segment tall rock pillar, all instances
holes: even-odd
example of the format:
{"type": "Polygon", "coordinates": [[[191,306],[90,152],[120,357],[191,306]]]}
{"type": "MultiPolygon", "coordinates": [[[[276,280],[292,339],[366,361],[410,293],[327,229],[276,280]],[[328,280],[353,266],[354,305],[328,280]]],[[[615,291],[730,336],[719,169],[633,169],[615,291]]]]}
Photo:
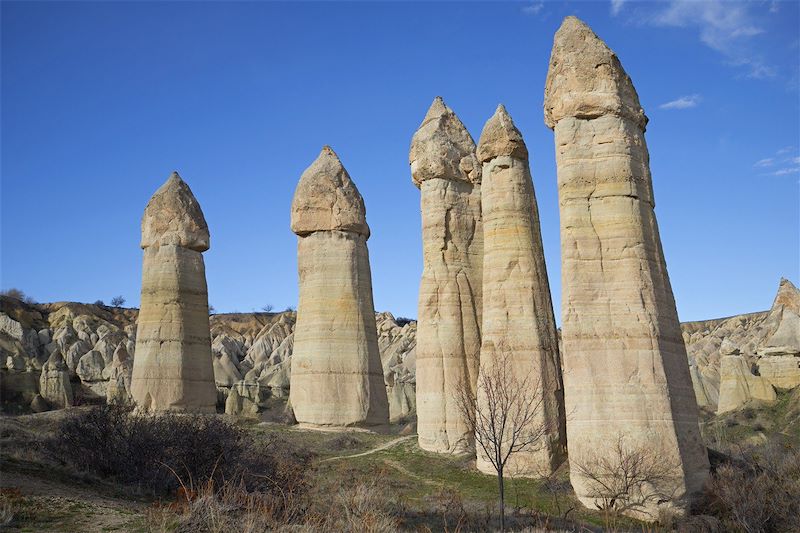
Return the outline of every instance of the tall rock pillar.
{"type": "MultiPolygon", "coordinates": [[[[671,467],[670,478],[644,490],[665,495],[667,500],[681,508],[684,497],[701,488],[708,472],[708,458],[699,432],[698,413],[683,342],[656,221],[648,152],[644,136],[647,120],[632,83],[615,54],[582,21],[568,16],[555,35],[546,83],[544,109],[545,123],[554,130],[561,220],[563,364],[571,480],[579,499],[593,507],[592,484],[573,464],[593,465],[597,459],[612,458],[618,442],[623,450],[644,453],[652,460],[671,467]]],[[[658,510],[655,498],[633,514],[652,517],[658,510]]]]}
{"type": "Polygon", "coordinates": [[[332,148],[325,146],[316,161],[302,174],[293,198],[291,216],[291,228],[298,238],[299,301],[291,362],[290,399],[297,422],[318,426],[380,425],[388,423],[388,403],[378,345],[368,252],[366,241],[370,235],[363,198],[332,148]]]}
{"type": "Polygon", "coordinates": [[[211,349],[206,278],[202,252],[209,249],[210,234],[201,209],[188,185],[174,172],[163,186],[158,189],[147,204],[142,221],[142,235],[141,246],[144,250],[141,298],[130,392],[139,409],[146,411],[173,411],[215,413],[216,397],[211,349]]]}
{"type": "Polygon", "coordinates": [[[412,140],[409,156],[413,183],[421,190],[423,270],[420,286],[418,315],[416,393],[419,444],[422,449],[437,452],[465,451],[471,447],[473,441],[456,404],[455,389],[463,383],[474,389],[477,379],[480,352],[481,296],[483,249],[480,195],[481,167],[475,155],[475,143],[457,116],[437,96],[412,140]]]}
{"type": "MultiPolygon", "coordinates": [[[[543,249],[537,204],[528,161],[528,151],[522,137],[504,107],[500,105],[494,115],[485,125],[478,144],[477,155],[482,164],[481,203],[484,243],[483,278],[483,316],[480,372],[500,377],[493,369],[497,364],[506,365],[510,381],[526,388],[522,392],[536,409],[535,416],[521,428],[523,438],[542,435],[539,441],[509,458],[508,474],[539,477],[549,475],[563,461],[566,444],[564,398],[555,321],[543,249]]],[[[495,472],[482,450],[477,448],[477,467],[486,474],[495,472]]],[[[478,390],[478,410],[486,409],[485,396],[478,390]]]]}

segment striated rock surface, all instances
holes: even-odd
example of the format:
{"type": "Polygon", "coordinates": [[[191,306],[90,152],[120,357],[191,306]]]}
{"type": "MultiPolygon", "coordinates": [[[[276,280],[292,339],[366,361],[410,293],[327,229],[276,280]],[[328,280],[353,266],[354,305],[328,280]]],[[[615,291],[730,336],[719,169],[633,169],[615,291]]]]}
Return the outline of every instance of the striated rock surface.
{"type": "Polygon", "coordinates": [[[421,190],[423,266],[419,297],[416,358],[417,377],[416,396],[419,444],[425,450],[446,453],[470,449],[473,440],[456,405],[454,391],[462,382],[474,389],[477,381],[481,341],[483,234],[481,222],[481,166],[475,154],[475,143],[457,116],[437,96],[412,139],[409,158],[413,183],[421,190]]]}
{"type": "Polygon", "coordinates": [[[142,221],[142,246],[144,253],[141,300],[131,387],[131,393],[138,408],[147,411],[215,412],[216,395],[209,329],[207,286],[202,252],[209,248],[209,232],[200,207],[187,184],[174,172],[164,185],[156,192],[148,203],[142,221]]]}
{"type": "Polygon", "coordinates": [[[720,382],[718,406],[717,413],[720,414],[737,409],[752,400],[756,400],[770,402],[776,400],[776,393],[769,381],[762,377],[754,375],[746,359],[738,355],[727,355],[722,357],[720,367],[720,382]]]}
{"type": "Polygon", "coordinates": [[[363,199],[333,150],[325,146],[317,159],[302,175],[292,202],[291,228],[298,236],[299,301],[294,335],[290,390],[290,400],[297,422],[318,426],[378,425],[388,423],[389,409],[378,346],[367,243],[369,235],[363,199]]]}
{"type": "Polygon", "coordinates": [[[65,408],[71,406],[74,398],[68,370],[60,350],[56,350],[50,356],[42,368],[39,386],[39,393],[43,399],[47,401],[50,405],[56,408],[65,408]]]}
{"type": "MultiPolygon", "coordinates": [[[[699,432],[698,411],[676,309],[658,233],[644,130],[647,121],[632,83],[615,54],[584,23],[574,17],[567,17],[555,36],[546,83],[544,108],[545,122],[555,133],[562,243],[562,325],[569,459],[589,463],[593,457],[605,455],[623,435],[629,447],[647,449],[674,467],[675,480],[657,487],[659,494],[669,494],[672,506],[685,509],[683,497],[700,490],[708,474],[708,458],[699,432]]],[[[571,481],[580,501],[593,507],[588,480],[572,468],[571,481]]],[[[658,515],[658,507],[655,502],[637,514],[648,519],[658,515]]]]}
{"type": "Polygon", "coordinates": [[[131,382],[133,367],[132,361],[126,347],[125,343],[120,343],[112,356],[112,362],[103,370],[103,377],[108,380],[106,391],[106,400],[108,404],[129,405],[133,403],[133,399],[131,395],[131,382]]]}
{"type": "MultiPolygon", "coordinates": [[[[483,274],[483,312],[480,372],[491,372],[494,364],[506,364],[514,377],[528,386],[526,394],[541,406],[528,431],[544,430],[542,441],[535,446],[512,455],[507,466],[513,474],[539,477],[551,474],[564,459],[566,443],[564,399],[557,334],[543,249],[537,204],[528,161],[528,152],[522,137],[504,107],[500,105],[484,127],[477,149],[477,155],[483,164],[481,197],[484,249],[483,274]]],[[[494,468],[479,448],[476,465],[482,472],[495,473],[494,468]]],[[[485,396],[478,390],[478,410],[485,409],[485,396]]]]}
{"type": "MultiPolygon", "coordinates": [[[[698,404],[712,411],[718,411],[719,404],[727,412],[742,407],[754,396],[742,393],[751,387],[745,382],[753,376],[777,389],[790,389],[800,385],[800,355],[796,351],[800,341],[800,329],[795,325],[800,307],[800,292],[789,280],[781,279],[771,310],[712,320],[682,323],[683,336],[686,344],[695,391],[706,391],[705,398],[698,393],[698,404]],[[721,398],[721,358],[732,355],[740,356],[744,362],[742,366],[748,372],[729,372],[726,398],[721,398]],[[736,380],[744,381],[735,385],[736,380]]],[[[762,396],[762,401],[770,399],[762,396]]]]}

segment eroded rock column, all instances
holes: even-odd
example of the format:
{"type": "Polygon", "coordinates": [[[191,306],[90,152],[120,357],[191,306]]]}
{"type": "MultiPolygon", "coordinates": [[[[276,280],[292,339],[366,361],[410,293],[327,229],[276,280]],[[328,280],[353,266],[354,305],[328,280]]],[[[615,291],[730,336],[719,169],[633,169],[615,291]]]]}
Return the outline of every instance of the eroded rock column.
{"type": "Polygon", "coordinates": [[[457,116],[437,96],[412,140],[409,157],[413,182],[421,191],[423,270],[420,286],[418,314],[416,396],[419,445],[426,450],[438,452],[464,451],[472,447],[473,439],[465,425],[455,400],[455,391],[463,382],[474,390],[477,379],[480,353],[481,296],[483,249],[483,235],[481,223],[481,167],[475,155],[475,143],[457,116]]]}
{"type": "Polygon", "coordinates": [[[388,423],[388,403],[378,345],[368,252],[366,242],[370,234],[363,199],[334,151],[326,145],[317,159],[302,175],[292,202],[291,229],[298,237],[299,298],[291,364],[290,399],[297,422],[317,426],[379,425],[388,423]]]}
{"type": "Polygon", "coordinates": [[[210,234],[201,209],[187,184],[174,172],[167,181],[153,196],[148,203],[143,216],[141,246],[144,250],[141,298],[130,392],[139,410],[150,411],[215,412],[216,394],[211,351],[207,289],[202,252],[209,249],[210,234]]]}
{"type": "MultiPolygon", "coordinates": [[[[480,372],[498,376],[495,365],[507,365],[510,391],[524,394],[535,414],[528,424],[512,419],[516,427],[521,427],[523,440],[541,434],[541,438],[526,449],[512,455],[507,466],[508,475],[539,477],[549,475],[563,460],[566,446],[563,392],[556,328],[543,249],[537,204],[529,166],[527,147],[504,107],[500,105],[494,115],[485,125],[477,149],[477,155],[482,164],[481,205],[484,241],[482,342],[480,358],[480,372]]],[[[492,475],[496,471],[477,445],[477,468],[492,475]]],[[[478,410],[486,409],[485,395],[478,390],[478,410]]],[[[508,446],[511,441],[511,425],[504,438],[508,446]]]]}
{"type": "MultiPolygon", "coordinates": [[[[641,451],[672,467],[672,480],[658,484],[655,490],[680,507],[683,497],[701,488],[708,472],[708,462],[698,425],[698,412],[674,301],[656,222],[648,153],[644,136],[647,120],[632,83],[615,54],[582,21],[568,16],[555,36],[545,91],[545,123],[554,130],[561,220],[562,272],[562,322],[564,378],[570,465],[577,461],[590,466],[598,458],[613,456],[613,447],[622,439],[624,449],[641,451]]],[[[591,483],[572,466],[570,480],[582,502],[593,507],[591,483]]],[[[648,502],[638,514],[651,517],[658,512],[656,501],[648,502]]]]}

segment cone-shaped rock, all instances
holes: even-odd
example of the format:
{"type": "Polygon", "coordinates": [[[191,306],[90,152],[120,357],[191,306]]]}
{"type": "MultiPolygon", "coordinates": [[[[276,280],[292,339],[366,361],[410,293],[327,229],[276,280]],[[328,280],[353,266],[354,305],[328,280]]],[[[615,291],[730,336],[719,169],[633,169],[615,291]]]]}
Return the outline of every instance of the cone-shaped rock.
{"type": "Polygon", "coordinates": [[[317,159],[303,174],[296,189],[291,208],[291,228],[298,236],[299,301],[291,362],[290,400],[297,422],[317,426],[379,425],[388,423],[388,403],[378,345],[367,242],[369,235],[363,199],[335,153],[326,145],[317,159]]]}
{"type": "Polygon", "coordinates": [[[473,441],[455,401],[455,392],[462,383],[474,389],[477,379],[480,353],[481,295],[483,250],[480,191],[481,167],[475,154],[475,143],[457,116],[437,96],[412,140],[409,157],[413,182],[421,191],[423,270],[420,286],[418,314],[416,394],[419,446],[429,451],[450,452],[468,449],[473,441]]]}
{"type": "Polygon", "coordinates": [[[132,360],[129,355],[125,345],[126,344],[121,342],[116,349],[112,357],[112,361],[103,371],[103,377],[108,379],[106,398],[108,404],[117,404],[126,405],[131,403],[131,397],[130,392],[131,388],[132,360]]]}
{"type": "Polygon", "coordinates": [[[698,412],[676,310],[657,227],[644,128],[647,121],[631,81],[614,53],[580,19],[568,17],[556,33],[546,83],[544,108],[546,124],[554,130],[559,192],[562,257],[562,311],[563,365],[571,480],[579,499],[594,508],[592,484],[575,466],[615,457],[614,450],[621,441],[625,450],[645,453],[670,469],[672,478],[646,490],[660,495],[635,515],[654,517],[659,498],[675,504],[701,487],[708,473],[708,459],[699,431],[698,412]]]}
{"type": "Polygon", "coordinates": [[[40,376],[39,393],[50,405],[56,408],[65,408],[71,406],[74,398],[68,368],[65,362],[60,349],[58,347],[50,356],[42,367],[42,371],[40,376]]]}
{"type": "Polygon", "coordinates": [[[141,298],[130,392],[139,409],[149,411],[215,412],[216,397],[210,339],[207,287],[202,252],[209,248],[210,235],[202,212],[188,185],[174,172],[149,201],[142,220],[142,247],[144,251],[141,298]]]}
{"type": "MultiPolygon", "coordinates": [[[[480,372],[499,378],[508,378],[507,391],[519,393],[537,409],[530,420],[512,420],[524,438],[541,435],[539,442],[511,456],[507,465],[508,473],[537,477],[551,474],[564,458],[566,442],[563,390],[555,322],[543,249],[537,204],[528,161],[528,152],[522,137],[502,104],[485,125],[478,144],[477,155],[483,164],[481,194],[484,247],[483,276],[483,312],[480,372]],[[508,374],[498,373],[495,365],[507,365],[508,374]]],[[[477,467],[488,474],[496,472],[484,452],[478,446],[477,467]]],[[[492,404],[478,385],[478,408],[489,418],[492,404]]],[[[510,423],[503,440],[510,446],[512,428],[510,423]]],[[[511,417],[523,418],[522,414],[512,409],[511,417]]]]}

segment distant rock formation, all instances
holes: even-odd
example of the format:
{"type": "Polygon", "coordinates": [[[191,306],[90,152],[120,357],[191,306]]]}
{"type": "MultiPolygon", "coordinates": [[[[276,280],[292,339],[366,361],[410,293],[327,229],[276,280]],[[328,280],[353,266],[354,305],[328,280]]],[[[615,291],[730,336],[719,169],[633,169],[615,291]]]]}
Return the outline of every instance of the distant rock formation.
{"type": "Polygon", "coordinates": [[[60,350],[56,349],[50,356],[42,368],[39,386],[39,393],[43,399],[47,401],[49,405],[55,408],[64,408],[73,405],[73,393],[70,381],[69,372],[60,350]]]}
{"type": "Polygon", "coordinates": [[[131,358],[124,343],[120,343],[114,353],[111,362],[102,372],[102,377],[108,381],[106,388],[106,400],[108,404],[127,405],[133,405],[133,398],[131,394],[131,384],[133,365],[131,358]]]}
{"type": "Polygon", "coordinates": [[[141,299],[131,386],[131,393],[138,408],[147,411],[215,412],[216,400],[209,328],[207,287],[202,252],[208,250],[210,237],[207,225],[200,207],[188,185],[174,172],[147,204],[142,221],[142,246],[144,253],[141,299]]]}
{"type": "Polygon", "coordinates": [[[445,453],[470,449],[473,440],[456,405],[454,391],[463,382],[474,390],[477,380],[480,352],[481,298],[483,247],[480,194],[481,166],[475,154],[475,143],[457,116],[437,96],[412,139],[409,158],[413,183],[421,190],[423,270],[420,286],[417,333],[417,381],[416,396],[419,444],[425,450],[445,453]]]}
{"type": "MultiPolygon", "coordinates": [[[[675,479],[655,488],[679,510],[686,506],[682,499],[701,489],[710,468],[698,425],[698,411],[656,222],[648,153],[644,136],[647,120],[632,83],[615,54],[581,20],[567,16],[555,36],[545,90],[545,123],[554,130],[561,220],[562,260],[562,328],[569,454],[571,463],[591,461],[591,457],[607,456],[624,435],[627,447],[645,449],[673,467],[675,479]]],[[[573,467],[569,476],[577,495],[587,505],[594,506],[589,480],[573,467]]],[[[649,519],[657,515],[659,505],[654,502],[635,514],[649,519]]]]}
{"type": "MultiPolygon", "coordinates": [[[[483,316],[480,372],[491,372],[494,364],[507,364],[514,378],[530,387],[527,392],[538,409],[526,430],[533,433],[544,432],[542,442],[511,456],[507,468],[517,476],[525,475],[539,477],[551,474],[565,458],[566,442],[564,398],[556,327],[544,257],[538,211],[528,160],[528,151],[522,137],[504,107],[500,105],[484,127],[477,147],[477,156],[483,164],[481,197],[484,249],[483,278],[483,316]]],[[[479,448],[476,465],[482,472],[495,473],[494,468],[479,448]]],[[[486,409],[485,394],[478,390],[478,410],[486,409]]]]}
{"type": "Polygon", "coordinates": [[[800,310],[800,292],[789,280],[781,279],[772,307],[769,311],[749,314],[720,319],[683,323],[683,338],[686,343],[693,382],[699,405],[710,410],[722,413],[741,408],[753,400],[768,402],[776,400],[776,390],[788,390],[800,385],[800,326],[797,321],[800,310]]]}
{"type": "Polygon", "coordinates": [[[368,252],[366,242],[370,234],[363,199],[333,150],[326,146],[300,179],[292,202],[291,228],[298,236],[299,299],[294,338],[290,387],[290,401],[297,422],[319,426],[381,425],[389,422],[389,410],[378,345],[368,252]]]}

